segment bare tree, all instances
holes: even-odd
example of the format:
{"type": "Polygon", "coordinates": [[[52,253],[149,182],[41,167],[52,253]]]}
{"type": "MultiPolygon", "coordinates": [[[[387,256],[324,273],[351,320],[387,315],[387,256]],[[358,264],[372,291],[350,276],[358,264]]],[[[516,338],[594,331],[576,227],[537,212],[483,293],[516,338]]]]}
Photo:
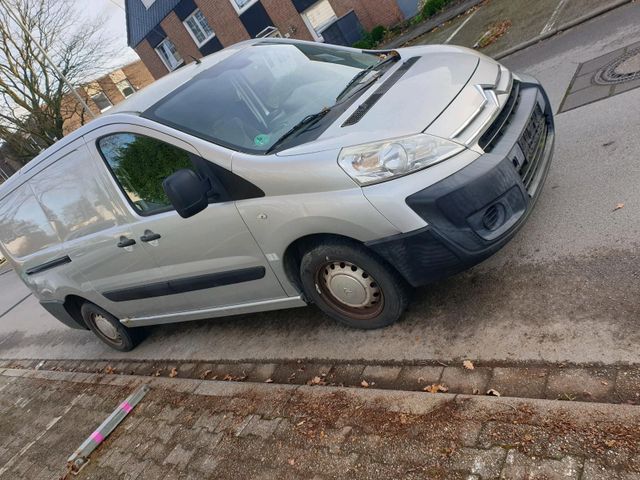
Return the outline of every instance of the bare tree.
{"type": "MultiPolygon", "coordinates": [[[[51,145],[64,134],[63,127],[65,121],[77,115],[84,124],[86,116],[79,102],[70,98],[70,91],[43,54],[14,20],[0,1],[0,142],[4,141],[24,160],[30,159],[44,147],[51,145]]],[[[106,67],[120,52],[112,48],[113,42],[104,35],[102,18],[89,22],[82,22],[83,17],[72,0],[3,0],[28,28],[31,34],[43,47],[58,68],[75,88],[87,81],[105,73],[106,67]]],[[[81,2],[89,7],[94,2],[81,2]]],[[[83,89],[79,89],[83,97],[87,96],[83,89]]]]}

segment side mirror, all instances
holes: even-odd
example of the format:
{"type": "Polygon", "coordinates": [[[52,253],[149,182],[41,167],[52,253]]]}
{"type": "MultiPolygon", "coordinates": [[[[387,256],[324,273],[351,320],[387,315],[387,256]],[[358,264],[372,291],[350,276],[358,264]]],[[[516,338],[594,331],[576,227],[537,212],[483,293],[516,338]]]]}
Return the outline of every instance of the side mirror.
{"type": "Polygon", "coordinates": [[[208,204],[208,186],[206,182],[199,178],[197,174],[192,170],[188,169],[182,169],[175,172],[164,180],[162,184],[165,193],[179,215],[184,218],[188,218],[195,215],[205,209],[208,204]]]}

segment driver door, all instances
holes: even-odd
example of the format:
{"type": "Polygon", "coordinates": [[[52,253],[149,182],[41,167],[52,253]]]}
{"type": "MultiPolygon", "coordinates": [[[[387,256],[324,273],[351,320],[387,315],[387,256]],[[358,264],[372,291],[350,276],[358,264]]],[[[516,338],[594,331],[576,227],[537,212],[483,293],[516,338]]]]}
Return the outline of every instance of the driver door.
{"type": "Polygon", "coordinates": [[[150,296],[157,302],[149,315],[187,312],[285,297],[285,293],[258,245],[242,219],[235,205],[232,186],[228,179],[232,173],[202,158],[194,147],[162,132],[139,126],[123,125],[106,127],[95,132],[90,143],[95,152],[108,167],[114,185],[120,193],[121,200],[131,216],[134,240],[151,255],[161,268],[162,278],[147,278],[144,283],[123,293],[124,298],[150,296]],[[200,177],[209,179],[213,188],[208,207],[193,217],[185,219],[177,214],[164,193],[161,181],[183,167],[193,169],[200,177]]]}

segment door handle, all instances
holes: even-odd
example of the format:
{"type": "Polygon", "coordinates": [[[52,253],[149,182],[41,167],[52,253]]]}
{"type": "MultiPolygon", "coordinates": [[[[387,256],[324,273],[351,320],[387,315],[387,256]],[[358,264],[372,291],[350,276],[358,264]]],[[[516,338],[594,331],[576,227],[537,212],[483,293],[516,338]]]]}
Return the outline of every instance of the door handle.
{"type": "Polygon", "coordinates": [[[152,232],[154,231],[148,230],[144,230],[144,235],[140,237],[140,240],[144,242],[149,242],[160,239],[162,235],[152,232]]]}
{"type": "Polygon", "coordinates": [[[120,239],[119,244],[118,242],[117,247],[122,248],[132,246],[136,244],[136,240],[130,239],[124,236],[121,236],[120,239]]]}

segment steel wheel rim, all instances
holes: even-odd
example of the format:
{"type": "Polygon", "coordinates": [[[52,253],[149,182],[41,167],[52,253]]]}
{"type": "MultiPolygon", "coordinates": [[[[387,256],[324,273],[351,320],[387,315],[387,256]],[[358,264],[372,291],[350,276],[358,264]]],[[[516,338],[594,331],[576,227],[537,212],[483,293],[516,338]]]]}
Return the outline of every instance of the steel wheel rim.
{"type": "Polygon", "coordinates": [[[93,313],[91,317],[94,325],[99,332],[107,339],[112,342],[117,343],[122,343],[122,338],[120,334],[116,328],[102,315],[97,313],[93,313]]]}
{"type": "Polygon", "coordinates": [[[326,301],[336,310],[354,320],[367,320],[377,317],[382,311],[384,307],[384,294],[377,281],[367,272],[355,264],[345,261],[334,261],[323,264],[317,271],[315,277],[316,288],[326,301]]]}

